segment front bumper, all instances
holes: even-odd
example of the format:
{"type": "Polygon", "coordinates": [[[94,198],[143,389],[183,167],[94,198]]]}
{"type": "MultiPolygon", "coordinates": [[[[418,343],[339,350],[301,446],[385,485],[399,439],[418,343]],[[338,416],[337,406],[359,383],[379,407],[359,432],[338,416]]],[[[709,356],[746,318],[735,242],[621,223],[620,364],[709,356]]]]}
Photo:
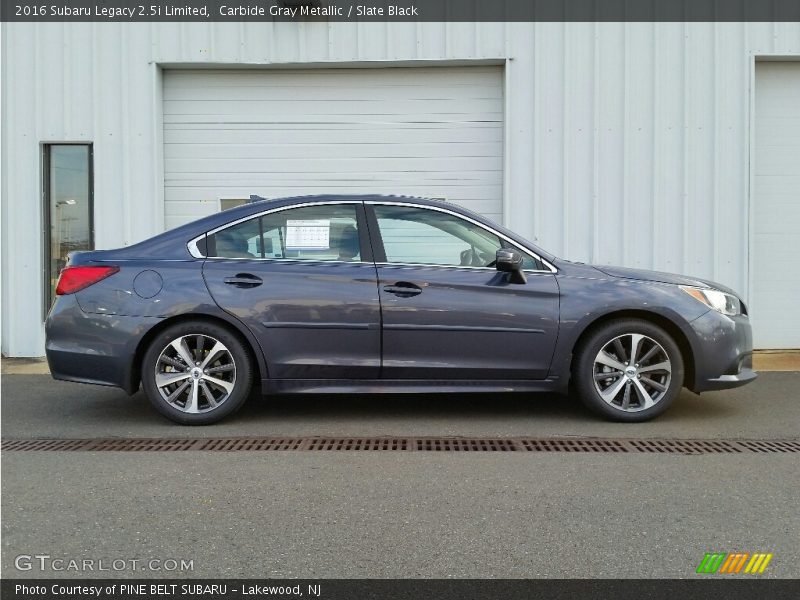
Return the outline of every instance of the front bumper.
{"type": "Polygon", "coordinates": [[[758,374],[752,369],[752,353],[753,349],[752,330],[748,317],[743,315],[731,317],[710,310],[690,323],[695,333],[694,362],[695,373],[693,391],[700,392],[733,388],[742,386],[756,379],[758,374]]]}
{"type": "Polygon", "coordinates": [[[746,368],[736,375],[723,375],[717,378],[711,378],[706,381],[707,386],[706,391],[713,390],[719,390],[740,387],[749,383],[757,378],[758,374],[750,368],[746,368]]]}

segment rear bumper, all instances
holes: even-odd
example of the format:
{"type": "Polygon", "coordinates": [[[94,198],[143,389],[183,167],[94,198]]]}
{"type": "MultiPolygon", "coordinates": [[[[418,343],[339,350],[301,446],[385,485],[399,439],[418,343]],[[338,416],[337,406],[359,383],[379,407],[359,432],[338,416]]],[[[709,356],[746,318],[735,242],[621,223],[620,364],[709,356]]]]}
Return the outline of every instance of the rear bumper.
{"type": "Polygon", "coordinates": [[[727,389],[743,386],[757,378],[757,374],[752,368],[752,328],[746,316],[729,317],[712,310],[690,323],[696,334],[695,365],[695,376],[692,391],[699,392],[727,389]]]}
{"type": "Polygon", "coordinates": [[[87,313],[81,310],[74,295],[59,296],[54,304],[45,324],[46,338],[45,351],[50,371],[54,379],[119,387],[131,394],[138,390],[138,378],[134,376],[134,360],[137,347],[148,330],[161,319],[153,317],[133,317],[87,313]]]}

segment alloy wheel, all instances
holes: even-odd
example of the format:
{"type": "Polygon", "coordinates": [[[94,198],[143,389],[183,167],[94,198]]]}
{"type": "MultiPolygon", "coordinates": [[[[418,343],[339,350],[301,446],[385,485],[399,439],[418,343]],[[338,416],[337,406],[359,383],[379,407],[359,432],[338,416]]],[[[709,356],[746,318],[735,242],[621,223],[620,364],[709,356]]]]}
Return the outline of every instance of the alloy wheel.
{"type": "Polygon", "coordinates": [[[160,354],[155,366],[155,383],[162,398],[172,407],[185,413],[195,414],[208,412],[217,408],[227,400],[234,389],[236,381],[236,371],[234,359],[229,349],[221,342],[213,337],[203,334],[190,334],[178,338],[169,343],[160,354]]]}
{"type": "Polygon", "coordinates": [[[651,408],[665,396],[669,388],[672,375],[672,366],[668,354],[662,345],[652,338],[639,333],[628,333],[616,337],[604,345],[596,355],[593,365],[593,375],[595,388],[602,400],[614,408],[626,412],[639,412],[651,408]]]}

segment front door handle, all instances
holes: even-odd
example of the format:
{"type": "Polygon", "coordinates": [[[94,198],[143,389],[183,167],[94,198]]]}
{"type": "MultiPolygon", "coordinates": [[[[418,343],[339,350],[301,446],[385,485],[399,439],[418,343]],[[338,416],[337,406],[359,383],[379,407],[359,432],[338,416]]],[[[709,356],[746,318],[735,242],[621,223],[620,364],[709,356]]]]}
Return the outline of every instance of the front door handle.
{"type": "Polygon", "coordinates": [[[227,277],[224,279],[224,283],[230,285],[241,288],[251,288],[259,286],[264,282],[260,277],[247,273],[238,273],[235,277],[227,277]]]}
{"type": "Polygon", "coordinates": [[[418,295],[422,292],[422,288],[410,282],[404,282],[400,281],[392,285],[388,285],[383,288],[383,291],[387,293],[394,294],[400,297],[410,297],[418,295]]]}

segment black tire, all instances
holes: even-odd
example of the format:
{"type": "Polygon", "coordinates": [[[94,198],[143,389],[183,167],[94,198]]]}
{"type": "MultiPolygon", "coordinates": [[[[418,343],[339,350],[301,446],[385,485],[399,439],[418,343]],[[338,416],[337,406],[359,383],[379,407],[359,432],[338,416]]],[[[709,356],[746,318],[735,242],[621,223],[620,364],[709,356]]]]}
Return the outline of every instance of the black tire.
{"type": "Polygon", "coordinates": [[[142,382],[145,393],[157,411],[172,421],[186,425],[207,425],[217,422],[238,410],[248,397],[252,386],[253,372],[252,361],[243,341],[227,328],[205,321],[187,321],[170,327],[159,333],[147,349],[142,362],[142,382]],[[178,394],[172,402],[167,400],[156,382],[156,368],[161,369],[160,376],[174,375],[181,378],[186,369],[178,368],[186,363],[185,356],[172,345],[172,341],[184,339],[190,356],[202,364],[203,357],[209,358],[209,373],[194,375],[199,368],[197,361],[189,367],[191,374],[163,389],[165,395],[178,394]],[[220,358],[209,357],[212,347],[217,347],[214,342],[219,342],[224,349],[215,354],[220,358]],[[192,405],[191,391],[195,386],[199,390],[192,405]],[[181,392],[176,389],[183,385],[186,380],[190,388],[181,392]],[[212,403],[208,396],[215,397],[218,404],[212,403]],[[197,407],[197,412],[187,412],[193,409],[197,407]],[[219,386],[220,381],[227,387],[219,386]]]}
{"type": "Polygon", "coordinates": [[[680,393],[684,379],[684,366],[681,353],[674,339],[662,328],[648,321],[637,319],[619,319],[604,324],[589,333],[577,349],[572,369],[572,377],[576,391],[584,404],[593,411],[610,420],[622,422],[640,422],[652,419],[663,413],[680,393]],[[629,364],[630,349],[634,344],[637,348],[637,356],[647,360],[639,366],[643,371],[629,364]],[[621,363],[625,370],[604,364],[606,362],[621,363]],[[619,348],[614,340],[618,340],[622,347],[618,353],[615,349],[619,348]],[[605,392],[608,399],[603,398],[600,391],[605,392]],[[648,358],[647,353],[652,350],[653,356],[648,358]],[[646,392],[650,397],[649,401],[643,396],[646,392]],[[607,350],[601,357],[600,351],[607,350]]]}

